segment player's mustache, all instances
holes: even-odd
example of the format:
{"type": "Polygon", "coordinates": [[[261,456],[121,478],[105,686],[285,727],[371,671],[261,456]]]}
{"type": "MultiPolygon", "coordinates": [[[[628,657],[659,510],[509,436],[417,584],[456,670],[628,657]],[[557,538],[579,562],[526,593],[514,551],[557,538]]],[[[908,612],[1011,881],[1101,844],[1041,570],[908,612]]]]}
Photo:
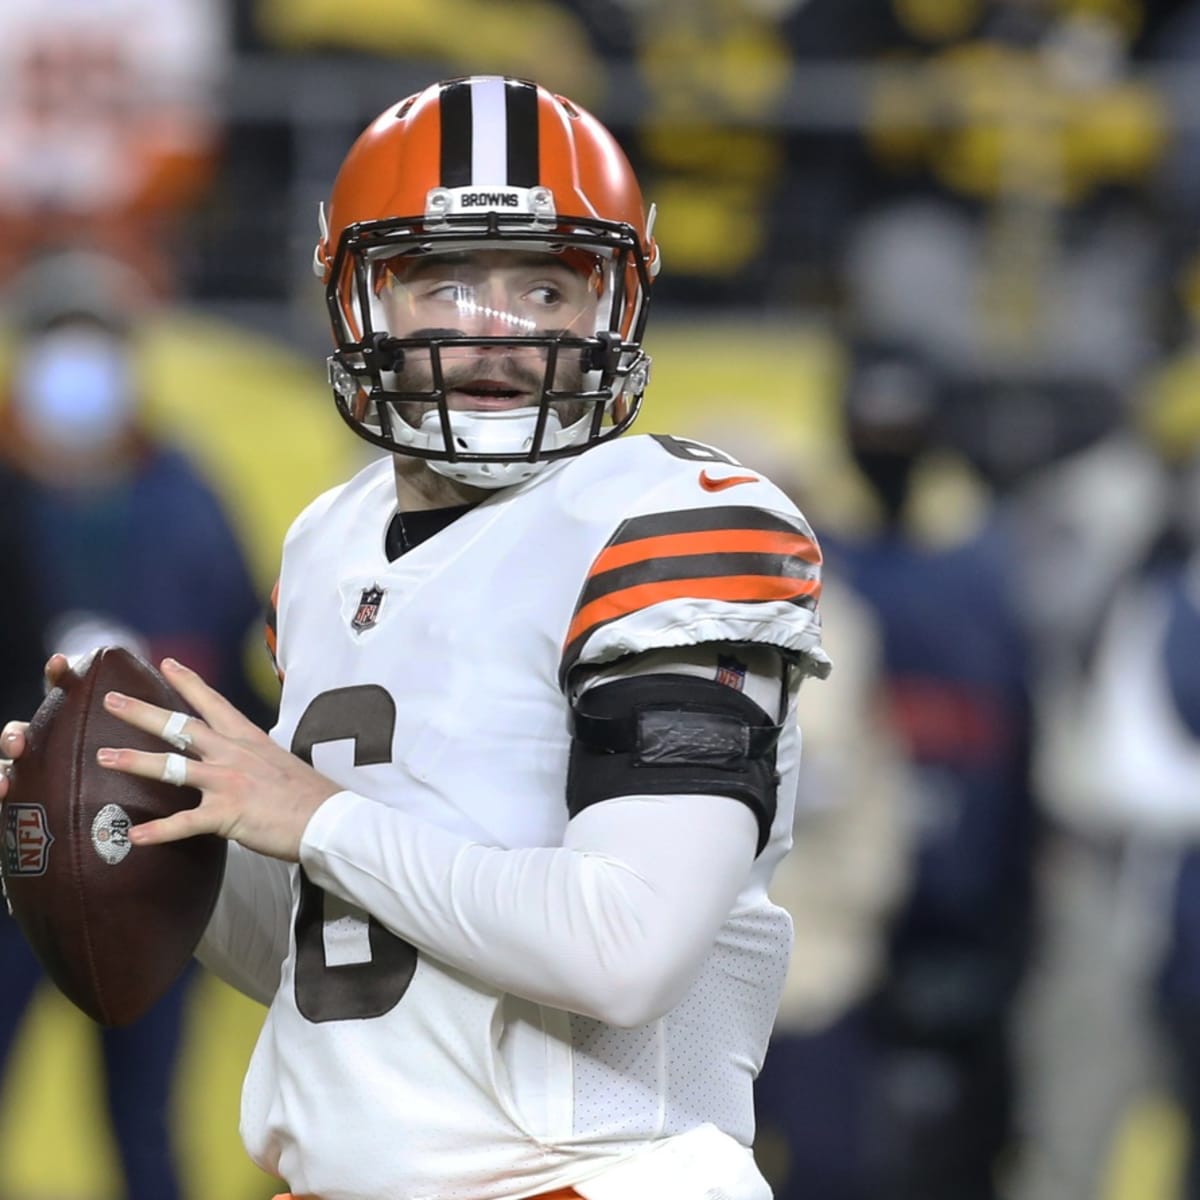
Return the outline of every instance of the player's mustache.
{"type": "MultiPolygon", "coordinates": [[[[456,353],[453,361],[448,363],[443,353],[441,364],[444,386],[448,392],[482,379],[501,384],[515,391],[539,392],[544,382],[544,368],[540,363],[536,368],[517,360],[516,354],[504,353],[479,353],[465,362],[456,353]]],[[[418,336],[430,336],[423,331],[418,336]]],[[[441,335],[449,331],[436,331],[441,335]]]]}
{"type": "Polygon", "coordinates": [[[472,363],[460,364],[456,362],[452,368],[443,368],[444,387],[448,391],[456,390],[480,380],[485,380],[499,384],[514,391],[535,392],[540,390],[544,381],[544,370],[532,371],[509,360],[497,358],[481,358],[472,363]]]}
{"type": "MultiPolygon", "coordinates": [[[[445,391],[457,390],[478,380],[484,380],[502,385],[512,390],[538,394],[547,383],[544,361],[540,359],[532,365],[528,360],[531,352],[537,352],[540,348],[533,345],[524,350],[518,345],[485,353],[479,346],[471,358],[465,360],[460,356],[470,348],[442,347],[439,354],[445,391]],[[446,351],[454,348],[453,360],[447,361],[446,351]]],[[[407,335],[411,339],[431,340],[464,338],[468,336],[464,331],[448,328],[424,328],[407,335]]],[[[564,368],[578,367],[579,350],[559,353],[557,374],[564,368]]],[[[546,330],[544,336],[553,337],[564,335],[566,330],[546,330]]]]}

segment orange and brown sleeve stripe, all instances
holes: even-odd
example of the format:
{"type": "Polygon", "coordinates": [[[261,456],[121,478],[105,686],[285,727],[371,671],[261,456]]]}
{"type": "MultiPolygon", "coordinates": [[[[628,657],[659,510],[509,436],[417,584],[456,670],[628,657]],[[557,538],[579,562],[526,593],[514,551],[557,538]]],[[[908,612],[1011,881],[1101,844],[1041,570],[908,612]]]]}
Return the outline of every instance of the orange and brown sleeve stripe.
{"type": "Polygon", "coordinates": [[[729,506],[652,514],[625,521],[594,562],[577,602],[565,642],[561,671],[564,680],[589,638],[602,626],[655,604],[676,599],[714,600],[742,604],[782,601],[814,609],[820,593],[820,552],[811,530],[803,518],[747,506],[729,506]]]}
{"type": "Polygon", "coordinates": [[[278,664],[277,651],[277,615],[280,584],[277,579],[265,611],[265,623],[264,636],[267,649],[274,669],[281,682],[284,675],[278,664]]]}

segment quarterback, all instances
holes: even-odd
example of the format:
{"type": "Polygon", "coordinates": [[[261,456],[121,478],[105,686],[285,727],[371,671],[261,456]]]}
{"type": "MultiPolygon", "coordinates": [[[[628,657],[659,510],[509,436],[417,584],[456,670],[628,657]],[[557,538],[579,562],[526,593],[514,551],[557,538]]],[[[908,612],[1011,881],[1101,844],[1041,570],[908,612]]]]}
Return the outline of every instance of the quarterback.
{"type": "MultiPolygon", "coordinates": [[[[479,76],[436,84],[385,111],[354,143],[323,210],[314,266],[325,286],[335,345],[328,367],[336,409],[354,432],[387,453],[301,513],[286,538],[267,634],[283,685],[278,722],[268,738],[188,668],[167,660],[162,669],[200,716],[188,718],[112,693],[110,710],[164,739],[164,754],[102,749],[106,767],[200,788],[201,805],[133,830],[140,845],[214,832],[232,841],[226,883],[198,956],[221,976],[270,1007],[243,1086],[241,1131],[252,1158],[308,1200],[510,1200],[554,1194],[591,1200],[762,1200],[771,1193],[753,1161],[752,1083],[764,1056],[790,952],[790,919],[766,897],[771,873],[790,843],[800,745],[793,707],[802,678],[827,673],[817,614],[820,554],[806,521],[778,488],[713,448],[671,436],[621,436],[637,415],[650,366],[641,342],[659,253],[633,170],[609,132],[578,105],[523,80],[479,76]]],[[[1,748],[11,758],[24,748],[23,725],[9,724],[1,748]]]]}

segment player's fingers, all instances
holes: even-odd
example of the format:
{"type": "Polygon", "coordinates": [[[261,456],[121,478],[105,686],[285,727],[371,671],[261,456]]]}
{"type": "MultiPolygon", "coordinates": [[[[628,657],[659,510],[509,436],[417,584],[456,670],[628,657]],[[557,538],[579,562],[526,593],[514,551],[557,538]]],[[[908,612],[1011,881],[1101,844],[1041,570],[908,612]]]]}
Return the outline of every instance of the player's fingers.
{"type": "Polygon", "coordinates": [[[203,790],[212,783],[212,768],[204,763],[173,752],[168,754],[104,747],[97,751],[97,762],[103,767],[149,779],[159,780],[179,786],[189,786],[203,790]]]}
{"type": "Polygon", "coordinates": [[[44,667],[44,677],[47,689],[57,686],[65,674],[69,672],[71,666],[68,659],[64,654],[55,653],[47,661],[44,667]]]}
{"type": "Polygon", "coordinates": [[[28,722],[16,721],[9,721],[0,732],[0,756],[9,759],[14,759],[24,752],[26,745],[26,734],[28,727],[28,722]]]}
{"type": "Polygon", "coordinates": [[[6,724],[0,734],[0,800],[7,795],[12,767],[12,760],[19,756],[25,749],[27,723],[14,721],[6,724]]]}
{"type": "Polygon", "coordinates": [[[202,755],[214,747],[213,733],[202,720],[113,691],[105,694],[104,701],[106,709],[133,727],[158,737],[179,750],[190,750],[202,755]]]}
{"type": "Polygon", "coordinates": [[[219,823],[211,814],[201,807],[183,810],[168,817],[136,824],[130,830],[130,840],[139,845],[151,845],[167,843],[199,835],[219,832],[219,823]]]}
{"type": "Polygon", "coordinates": [[[212,728],[231,737],[243,737],[258,731],[257,727],[220,693],[206,683],[198,673],[171,658],[164,658],[161,665],[166,678],[212,728]]]}

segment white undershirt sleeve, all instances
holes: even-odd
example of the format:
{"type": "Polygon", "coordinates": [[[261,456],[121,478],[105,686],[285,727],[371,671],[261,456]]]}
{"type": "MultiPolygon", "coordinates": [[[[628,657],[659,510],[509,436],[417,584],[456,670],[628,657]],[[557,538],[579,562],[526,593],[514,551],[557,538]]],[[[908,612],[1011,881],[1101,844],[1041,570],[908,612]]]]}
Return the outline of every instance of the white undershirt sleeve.
{"type": "MultiPolygon", "coordinates": [[[[508,849],[480,845],[378,801],[345,790],[326,801],[307,824],[299,859],[311,882],[362,910],[428,955],[515,995],[624,1026],[639,1025],[666,1012],[682,998],[736,902],[754,861],[758,832],[755,814],[737,799],[708,795],[629,796],[592,805],[566,824],[562,846],[508,849]]],[[[225,887],[197,956],[216,973],[253,998],[270,1002],[289,943],[292,895],[290,867],[231,844],[225,887]]],[[[582,686],[597,686],[633,674],[672,672],[712,678],[722,647],[702,646],[648,654],[593,674],[582,686]]],[[[780,696],[780,662],[773,649],[747,647],[744,692],[771,712],[780,696]]]]}
{"type": "Polygon", "coordinates": [[[278,986],[282,965],[289,948],[293,890],[291,864],[256,853],[230,841],[221,893],[195,955],[201,963],[237,990],[263,1004],[269,1004],[278,986]]]}
{"type": "Polygon", "coordinates": [[[738,800],[708,795],[634,796],[595,804],[569,822],[562,847],[507,849],[482,846],[355,793],[341,792],[326,802],[310,821],[301,846],[301,864],[314,883],[369,912],[420,951],[521,997],[627,1027],[654,1019],[678,1003],[707,956],[746,879],[755,855],[757,827],[753,812],[738,800]]]}

